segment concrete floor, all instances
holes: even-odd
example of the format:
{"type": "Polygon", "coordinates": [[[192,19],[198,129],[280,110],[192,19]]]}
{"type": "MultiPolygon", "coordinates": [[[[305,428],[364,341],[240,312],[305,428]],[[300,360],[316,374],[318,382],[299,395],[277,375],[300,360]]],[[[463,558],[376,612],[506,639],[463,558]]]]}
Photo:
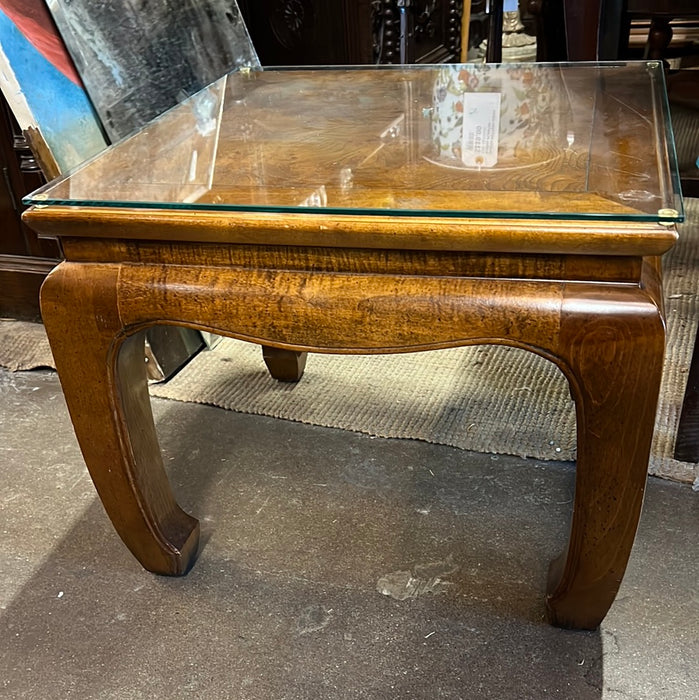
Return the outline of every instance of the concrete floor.
{"type": "Polygon", "coordinates": [[[232,413],[210,407],[159,401],[154,403],[163,452],[180,504],[203,521],[204,545],[197,563],[186,578],[167,579],[144,572],[117,538],[94,493],[76,444],[56,374],[42,371],[13,374],[0,370],[0,527],[0,698],[27,698],[453,698],[696,699],[699,693],[699,495],[686,486],[651,479],[640,530],[620,596],[598,632],[565,632],[544,623],[544,584],[548,560],[558,553],[566,539],[574,477],[572,466],[477,454],[411,441],[373,439],[357,434],[232,413]],[[401,600],[381,594],[377,588],[398,591],[406,576],[405,571],[424,582],[418,596],[401,600]]]}

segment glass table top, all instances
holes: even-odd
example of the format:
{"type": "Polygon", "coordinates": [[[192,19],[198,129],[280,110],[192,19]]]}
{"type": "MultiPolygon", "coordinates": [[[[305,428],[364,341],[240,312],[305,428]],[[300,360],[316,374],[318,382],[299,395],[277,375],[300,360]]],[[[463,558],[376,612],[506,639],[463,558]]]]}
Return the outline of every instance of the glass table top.
{"type": "Polygon", "coordinates": [[[577,219],[673,222],[684,218],[662,66],[659,62],[607,63],[341,67],[247,70],[225,76],[81,166],[24,198],[25,203],[110,207],[412,216],[577,219]]]}

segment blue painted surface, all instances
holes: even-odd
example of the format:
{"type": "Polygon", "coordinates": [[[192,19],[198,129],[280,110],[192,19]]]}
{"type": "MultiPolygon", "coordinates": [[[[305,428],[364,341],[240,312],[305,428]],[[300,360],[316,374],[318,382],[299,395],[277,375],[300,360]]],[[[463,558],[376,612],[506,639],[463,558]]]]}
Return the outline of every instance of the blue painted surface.
{"type": "Polygon", "coordinates": [[[105,148],[105,142],[98,120],[83,88],[74,84],[38,52],[4,13],[0,10],[0,45],[14,73],[37,125],[59,166],[64,173],[105,148]]]}

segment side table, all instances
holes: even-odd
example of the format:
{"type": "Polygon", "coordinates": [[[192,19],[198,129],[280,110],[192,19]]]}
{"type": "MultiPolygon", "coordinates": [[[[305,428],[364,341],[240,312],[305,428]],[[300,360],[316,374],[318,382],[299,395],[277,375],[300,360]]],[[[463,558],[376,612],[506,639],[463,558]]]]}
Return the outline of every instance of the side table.
{"type": "Polygon", "coordinates": [[[66,258],[44,283],[41,309],[74,426],[97,491],[119,535],[145,568],[161,574],[182,575],[192,566],[198,546],[198,523],[175,503],[164,471],[150,407],[142,350],[144,329],[155,324],[175,324],[223,334],[265,346],[272,371],[285,364],[288,378],[299,379],[305,352],[356,353],[410,352],[482,343],[501,343],[530,350],[555,363],[568,379],[577,410],[578,436],[576,489],[569,545],[550,568],[546,603],[552,623],[566,627],[596,628],[612,604],[625,570],[640,514],[663,361],[664,331],[659,257],[673,245],[682,212],[659,63],[517,67],[485,66],[269,71],[229,75],[68,176],[32,194],[25,221],[41,234],[60,237],[66,258]]]}

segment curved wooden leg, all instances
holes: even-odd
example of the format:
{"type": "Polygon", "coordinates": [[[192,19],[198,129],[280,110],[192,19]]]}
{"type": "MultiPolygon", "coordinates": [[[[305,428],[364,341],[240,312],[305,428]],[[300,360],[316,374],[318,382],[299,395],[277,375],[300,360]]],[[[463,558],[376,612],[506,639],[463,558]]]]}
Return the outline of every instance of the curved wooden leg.
{"type": "Polygon", "coordinates": [[[619,303],[598,293],[589,297],[579,296],[564,304],[559,353],[567,368],[577,408],[578,445],[575,502],[567,552],[552,563],[549,571],[547,606],[551,622],[562,627],[592,629],[599,625],[615,598],[629,558],[641,511],[662,368],[664,329],[658,308],[647,298],[619,303]]]}
{"type": "Polygon", "coordinates": [[[124,339],[117,298],[118,266],[96,265],[77,265],[63,262],[49,275],[41,291],[42,314],[70,414],[85,460],[102,502],[120,537],[145,568],[159,574],[180,575],[187,572],[198,550],[199,522],[181,510],[174,499],[163,466],[154,426],[147,387],[143,332],[124,339]]]}
{"type": "Polygon", "coordinates": [[[301,379],[306,365],[307,353],[277,348],[269,346],[262,346],[264,360],[270,374],[275,379],[285,382],[297,382],[301,379]]]}

